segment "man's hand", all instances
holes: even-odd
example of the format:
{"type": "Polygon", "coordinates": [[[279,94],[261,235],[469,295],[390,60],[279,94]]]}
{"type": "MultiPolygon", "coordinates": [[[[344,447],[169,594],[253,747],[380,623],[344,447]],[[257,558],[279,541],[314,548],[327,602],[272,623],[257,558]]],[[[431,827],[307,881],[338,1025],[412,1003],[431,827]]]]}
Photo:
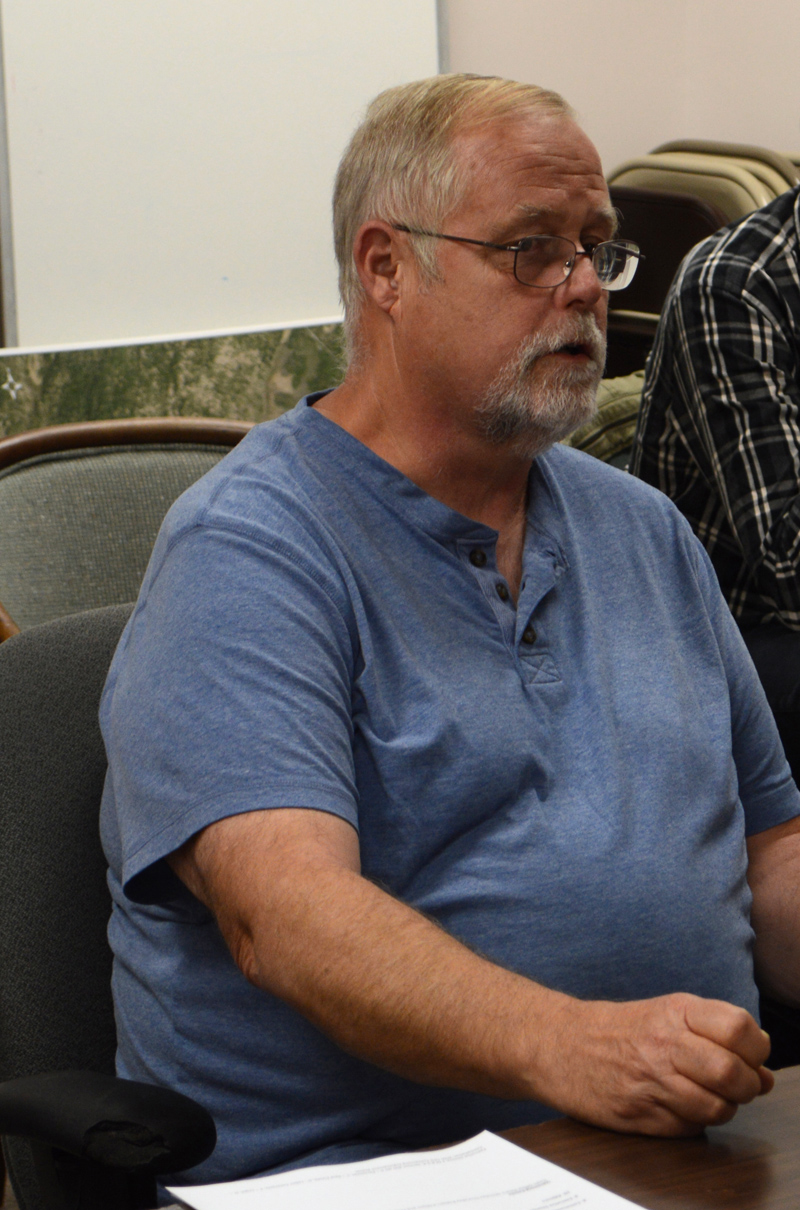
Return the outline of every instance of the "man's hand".
{"type": "Polygon", "coordinates": [[[480,957],[423,916],[361,877],[357,833],[341,819],[318,811],[289,809],[254,812],[221,820],[196,835],[168,859],[177,875],[213,913],[236,962],[251,983],[287,1001],[347,1052],[414,1081],[513,1099],[537,1099],[582,1120],[619,1130],[669,1135],[688,1134],[730,1119],[739,1105],[772,1088],[772,1076],[761,1066],[769,1051],[768,1040],[748,1013],[729,1004],[681,994],[628,1003],[584,1002],[544,987],[480,957]]]}
{"type": "Polygon", "coordinates": [[[622,1003],[572,1001],[560,1007],[560,1042],[554,1064],[561,1068],[552,1085],[559,1092],[550,1102],[570,1115],[601,1126],[622,1131],[664,1135],[697,1134],[704,1126],[724,1123],[733,1117],[739,1105],[773,1089],[774,1077],[763,1065],[769,1053],[769,1039],[748,1012],[727,1003],[680,993],[648,1000],[622,1003]]]}

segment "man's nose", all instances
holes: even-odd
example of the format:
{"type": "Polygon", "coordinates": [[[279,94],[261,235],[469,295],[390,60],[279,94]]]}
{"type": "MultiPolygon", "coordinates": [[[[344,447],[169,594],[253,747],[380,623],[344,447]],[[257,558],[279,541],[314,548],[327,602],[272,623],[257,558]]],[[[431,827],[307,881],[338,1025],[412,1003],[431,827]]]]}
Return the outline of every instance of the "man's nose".
{"type": "Polygon", "coordinates": [[[563,292],[562,305],[566,306],[579,305],[586,308],[595,306],[603,296],[604,292],[602,285],[592,262],[591,255],[579,249],[572,271],[566,281],[558,288],[557,292],[563,292]]]}

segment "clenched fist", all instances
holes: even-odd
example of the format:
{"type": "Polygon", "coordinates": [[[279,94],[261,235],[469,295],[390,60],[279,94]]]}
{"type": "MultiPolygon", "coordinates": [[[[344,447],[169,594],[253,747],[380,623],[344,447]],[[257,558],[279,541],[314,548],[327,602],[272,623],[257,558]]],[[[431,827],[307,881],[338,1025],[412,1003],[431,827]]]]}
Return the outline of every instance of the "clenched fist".
{"type": "Polygon", "coordinates": [[[771,1090],[775,1079],[763,1065],[770,1051],[769,1038],[747,1011],[724,1002],[681,993],[646,1000],[621,1003],[573,1000],[565,997],[550,1020],[556,1044],[551,1051],[549,1102],[569,1115],[597,1125],[622,1131],[667,1135],[687,1135],[732,1119],[739,1105],[771,1090]]]}

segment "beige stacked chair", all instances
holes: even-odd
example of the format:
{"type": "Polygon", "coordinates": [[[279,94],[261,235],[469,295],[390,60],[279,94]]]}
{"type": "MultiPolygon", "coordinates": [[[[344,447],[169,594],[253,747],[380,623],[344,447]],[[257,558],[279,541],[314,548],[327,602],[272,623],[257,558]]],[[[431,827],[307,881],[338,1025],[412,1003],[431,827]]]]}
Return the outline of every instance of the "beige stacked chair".
{"type": "Polygon", "coordinates": [[[750,171],[778,192],[782,192],[800,182],[798,164],[792,157],[756,145],[731,143],[707,140],[674,140],[653,149],[653,154],[676,152],[691,153],[721,157],[750,171]]]}
{"type": "Polygon", "coordinates": [[[626,161],[611,173],[608,179],[610,185],[641,188],[694,195],[723,212],[728,221],[735,221],[771,202],[783,189],[776,191],[777,173],[770,184],[764,179],[765,173],[756,176],[749,168],[720,156],[703,155],[693,152],[671,151],[646,155],[626,161]]]}
{"type": "Polygon", "coordinates": [[[609,297],[609,342],[606,373],[611,378],[626,375],[642,367],[651,347],[660,313],[678,265],[693,246],[715,232],[728,221],[724,212],[697,197],[689,194],[611,184],[610,189],[611,200],[620,215],[620,235],[639,245],[645,254],[634,279],[628,289],[609,297]]]}
{"type": "Polygon", "coordinates": [[[609,375],[624,375],[643,365],[653,338],[669,282],[685,254],[698,241],[727,223],[737,221],[774,200],[780,194],[800,183],[800,155],[796,164],[791,157],[755,145],[689,139],[666,142],[647,154],[624,162],[608,176],[612,200],[622,214],[621,235],[639,244],[646,258],[631,288],[612,300],[609,321],[609,375]]]}
{"type": "Polygon", "coordinates": [[[687,139],[671,141],[660,145],[649,154],[629,160],[617,167],[608,177],[609,185],[652,189],[694,195],[723,212],[728,222],[737,220],[765,205],[788,189],[800,183],[800,165],[785,155],[756,145],[687,139]]]}

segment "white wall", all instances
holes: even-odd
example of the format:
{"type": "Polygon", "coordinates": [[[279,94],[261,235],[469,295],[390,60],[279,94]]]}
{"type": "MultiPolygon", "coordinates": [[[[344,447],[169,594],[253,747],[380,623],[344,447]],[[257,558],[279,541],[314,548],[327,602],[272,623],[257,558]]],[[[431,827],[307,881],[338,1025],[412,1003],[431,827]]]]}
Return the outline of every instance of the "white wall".
{"type": "Polygon", "coordinates": [[[331,186],[338,158],[368,99],[389,85],[437,72],[438,61],[435,0],[289,0],[1,0],[18,345],[47,345],[307,322],[339,314],[329,217],[331,186]]]}
{"type": "Polygon", "coordinates": [[[668,139],[692,136],[756,143],[781,151],[800,151],[800,4],[793,0],[607,0],[446,0],[450,70],[503,75],[555,88],[578,110],[584,126],[594,139],[607,169],[668,139]]]}
{"type": "MultiPolygon", "coordinates": [[[[367,99],[388,85],[437,71],[435,0],[111,0],[1,0],[19,345],[48,345],[305,322],[339,314],[328,218],[330,186],[338,156],[367,99]]],[[[576,106],[608,168],[669,138],[707,136],[800,151],[800,5],[794,0],[469,0],[439,0],[447,15],[450,68],[499,73],[556,87],[576,106]]]]}

